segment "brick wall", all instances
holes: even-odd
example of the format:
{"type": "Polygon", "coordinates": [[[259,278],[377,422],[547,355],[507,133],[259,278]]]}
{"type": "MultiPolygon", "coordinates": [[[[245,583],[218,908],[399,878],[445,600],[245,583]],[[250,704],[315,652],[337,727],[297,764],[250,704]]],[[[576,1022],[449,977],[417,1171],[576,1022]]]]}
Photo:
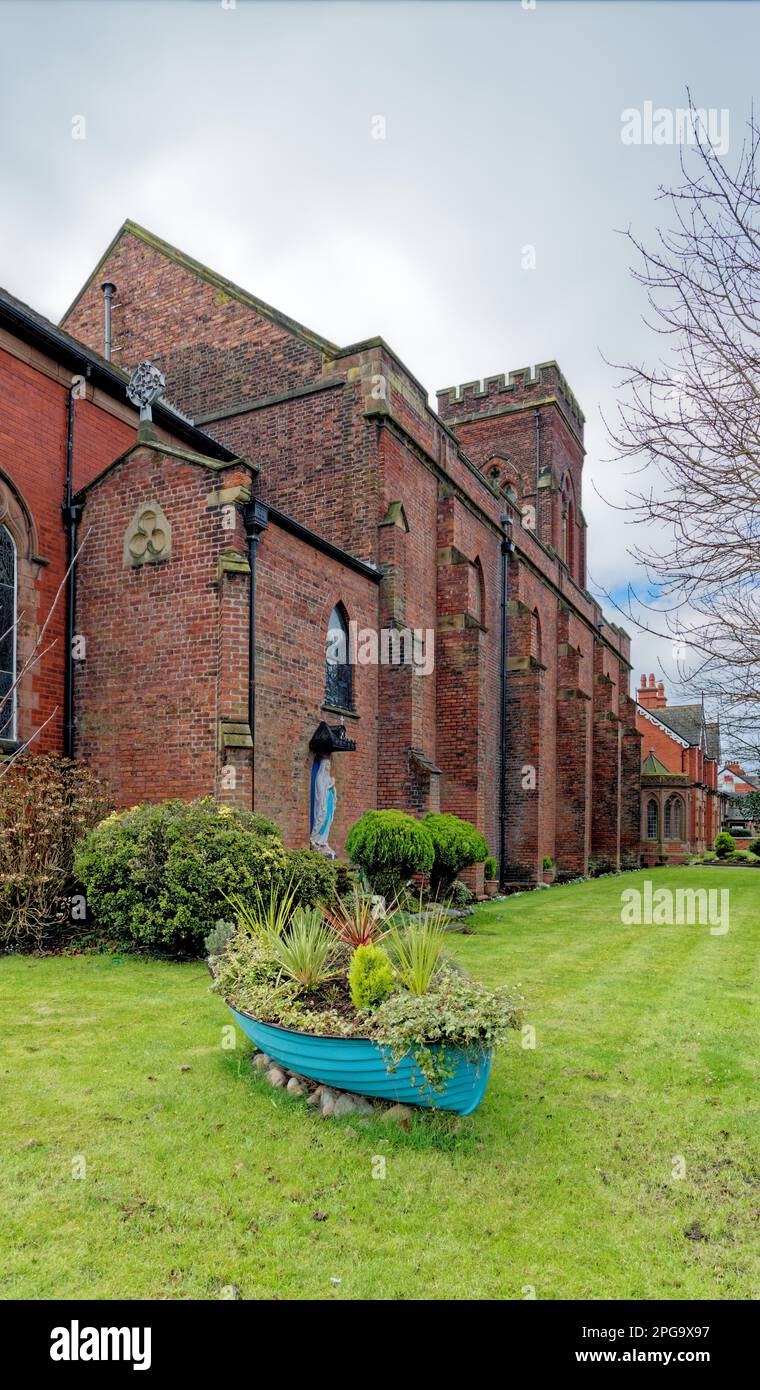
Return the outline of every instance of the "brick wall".
{"type": "MultiPolygon", "coordinates": [[[[0,420],[0,510],[16,544],[19,570],[19,667],[29,658],[67,570],[66,539],[61,512],[65,490],[68,395],[72,377],[53,361],[6,334],[0,334],[0,397],[4,403],[0,420]]],[[[65,649],[65,603],[63,594],[53,613],[34,666],[19,687],[17,735],[23,742],[41,729],[33,744],[37,752],[62,751],[65,649]]],[[[105,467],[133,438],[134,430],[108,408],[106,402],[87,387],[87,398],[75,400],[74,443],[75,485],[80,485],[105,467]]]]}
{"type": "Polygon", "coordinates": [[[220,649],[218,558],[231,544],[219,511],[205,505],[218,477],[197,466],[140,446],[87,492],[81,528],[90,534],[81,557],[77,593],[76,629],[86,640],[86,659],[75,666],[75,697],[78,714],[76,752],[109,781],[117,805],[215,793],[217,789],[217,751],[223,655],[220,649]],[[172,526],[170,560],[133,569],[124,562],[124,534],[141,504],[156,500],[172,526]]]}
{"type": "MultiPolygon", "coordinates": [[[[211,471],[151,448],[139,447],[86,493],[83,526],[91,532],[81,564],[76,626],[86,639],[86,659],[77,665],[78,753],[109,781],[117,805],[212,794],[231,804],[251,806],[251,751],[242,745],[221,746],[222,727],[245,725],[248,719],[249,563],[241,515],[231,530],[225,523],[218,496],[243,489],[250,479],[239,467],[211,471]],[[132,568],[124,563],[124,533],[141,504],[157,499],[171,527],[171,557],[165,562],[132,568]],[[227,782],[230,766],[235,769],[234,785],[227,782]]],[[[289,845],[309,843],[309,741],[321,719],[336,723],[338,717],[324,707],[325,645],[330,611],[339,600],[360,628],[377,626],[377,584],[270,522],[259,542],[257,556],[257,611],[256,724],[254,746],[254,809],[277,820],[289,845]]],[[[351,822],[375,802],[377,730],[377,668],[356,666],[354,671],[355,719],[348,720],[358,751],[333,756],[339,801],[332,844],[340,850],[351,822]]]]}
{"type": "Polygon", "coordinates": [[[376,432],[363,418],[360,382],[337,382],[331,376],[329,387],[214,421],[207,426],[216,438],[233,451],[255,460],[260,472],[258,494],[352,555],[372,562],[376,560],[380,478],[376,432]]]}
{"type": "Polygon", "coordinates": [[[127,230],[114,246],[97,273],[63,320],[66,330],[102,354],[104,343],[103,281],[111,281],[117,288],[112,303],[112,355],[115,363],[129,372],[147,356],[166,374],[168,399],[194,418],[206,411],[232,407],[245,400],[291,389],[311,380],[321,372],[322,348],[307,332],[290,331],[274,318],[241,301],[232,287],[219,277],[203,278],[198,272],[201,267],[155,239],[127,230]]]}
{"type": "MultiPolygon", "coordinates": [[[[273,817],[283,829],[287,843],[295,846],[308,844],[311,755],[307,746],[321,719],[335,726],[340,716],[325,706],[325,647],[330,613],[341,602],[351,623],[376,632],[378,621],[378,585],[271,523],[260,541],[257,565],[257,693],[255,761],[256,809],[273,817]]],[[[348,829],[363,812],[377,806],[378,667],[355,664],[352,673],[355,718],[346,718],[347,737],[356,742],[356,751],[335,753],[330,761],[337,792],[336,816],[329,841],[334,849],[342,851],[348,829]]]]}

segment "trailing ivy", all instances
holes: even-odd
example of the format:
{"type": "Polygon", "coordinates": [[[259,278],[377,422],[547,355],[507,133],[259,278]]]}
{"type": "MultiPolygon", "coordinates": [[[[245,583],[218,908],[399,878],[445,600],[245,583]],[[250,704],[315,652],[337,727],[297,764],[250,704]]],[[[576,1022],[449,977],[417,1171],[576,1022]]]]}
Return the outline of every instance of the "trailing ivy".
{"type": "Polygon", "coordinates": [[[388,1065],[393,1071],[410,1052],[430,1090],[441,1091],[454,1071],[454,1060],[450,1054],[453,1049],[462,1049],[476,1060],[505,1042],[510,1030],[521,1026],[521,996],[505,988],[493,990],[445,966],[430,991],[421,995],[414,995],[405,990],[395,992],[382,1003],[368,1021],[368,1034],[389,1054],[388,1065]]]}

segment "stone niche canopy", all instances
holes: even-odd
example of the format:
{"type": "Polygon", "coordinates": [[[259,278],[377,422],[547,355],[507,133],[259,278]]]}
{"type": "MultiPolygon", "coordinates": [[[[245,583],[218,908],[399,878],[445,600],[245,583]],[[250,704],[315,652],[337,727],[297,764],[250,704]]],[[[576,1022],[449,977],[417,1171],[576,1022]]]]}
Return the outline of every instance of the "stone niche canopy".
{"type": "Polygon", "coordinates": [[[160,504],[156,500],[140,504],[137,509],[133,518],[126,530],[124,540],[124,564],[131,568],[137,568],[145,564],[163,563],[171,558],[171,526],[160,504]]]}
{"type": "Polygon", "coordinates": [[[321,721],[311,739],[309,745],[310,750],[318,756],[329,756],[334,753],[343,751],[352,752],[356,750],[356,743],[346,736],[345,725],[342,723],[336,726],[328,725],[325,721],[321,721]]]}

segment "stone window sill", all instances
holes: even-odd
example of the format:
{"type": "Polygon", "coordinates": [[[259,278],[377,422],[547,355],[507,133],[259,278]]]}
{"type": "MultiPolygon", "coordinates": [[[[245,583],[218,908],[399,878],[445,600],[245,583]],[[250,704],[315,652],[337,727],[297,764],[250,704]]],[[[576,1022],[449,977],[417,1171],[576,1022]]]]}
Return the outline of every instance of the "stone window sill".
{"type": "Polygon", "coordinates": [[[321,711],[339,715],[345,718],[357,720],[361,717],[355,710],[350,710],[333,704],[323,703],[321,707],[321,711]]]}

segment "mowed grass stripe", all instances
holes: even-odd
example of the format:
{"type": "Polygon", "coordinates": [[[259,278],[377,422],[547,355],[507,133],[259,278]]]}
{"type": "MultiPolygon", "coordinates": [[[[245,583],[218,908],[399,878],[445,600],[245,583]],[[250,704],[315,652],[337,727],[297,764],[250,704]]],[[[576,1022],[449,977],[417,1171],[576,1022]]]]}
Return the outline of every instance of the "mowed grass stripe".
{"type": "Polygon", "coordinates": [[[0,960],[0,1077],[6,1143],[0,1156],[2,1296],[216,1298],[225,1284],[236,1283],[243,1298],[522,1298],[533,1288],[537,1298],[755,1298],[760,1287],[756,1229],[760,1205],[756,1035],[760,878],[746,871],[664,870],[648,875],[657,886],[731,886],[732,930],[718,939],[703,927],[621,926],[620,890],[647,877],[631,874],[512,899],[479,910],[474,936],[452,936],[450,946],[468,968],[492,983],[520,981],[537,1034],[535,1051],[513,1044],[496,1062],[484,1106],[465,1122],[422,1116],[409,1131],[324,1121],[253,1076],[242,1038],[233,1053],[220,1047],[228,1012],[209,990],[205,968],[103,957],[0,960]],[[87,1179],[72,1180],[71,1161],[80,1152],[87,1160],[87,1179]],[[372,1159],[386,1157],[386,1179],[372,1180],[372,1159]],[[685,1155],[685,1177],[671,1177],[673,1154],[685,1155]]]}

